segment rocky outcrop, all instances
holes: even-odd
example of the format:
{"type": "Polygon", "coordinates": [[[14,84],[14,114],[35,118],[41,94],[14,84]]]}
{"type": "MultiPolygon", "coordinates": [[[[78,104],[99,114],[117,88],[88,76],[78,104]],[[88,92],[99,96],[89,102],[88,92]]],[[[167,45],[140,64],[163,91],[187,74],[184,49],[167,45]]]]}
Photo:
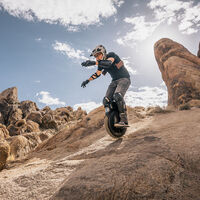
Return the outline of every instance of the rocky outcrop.
{"type": "MultiPolygon", "coordinates": [[[[149,120],[149,124],[145,124],[149,119],[147,118],[141,122],[130,123],[131,127],[125,137],[117,140],[110,140],[106,138],[97,141],[87,148],[83,148],[77,152],[71,154],[66,158],[65,163],[68,157],[69,163],[85,159],[85,162],[79,166],[59,185],[55,194],[49,199],[54,200],[72,200],[87,199],[96,200],[105,199],[150,200],[172,199],[183,200],[199,200],[200,192],[199,188],[200,182],[200,166],[199,147],[200,143],[199,136],[199,129],[200,109],[196,108],[189,111],[179,111],[163,114],[160,109],[156,108],[155,111],[159,113],[149,120]]],[[[100,134],[97,130],[95,134],[100,134]]],[[[54,144],[58,148],[59,144],[54,144]]],[[[133,114],[132,111],[128,114],[133,114]]]]}
{"type": "Polygon", "coordinates": [[[19,136],[15,136],[11,138],[10,145],[10,155],[12,159],[13,159],[25,156],[31,149],[30,147],[30,143],[29,140],[25,137],[21,135],[17,135],[19,136]]]}
{"type": "MultiPolygon", "coordinates": [[[[6,90],[0,93],[0,141],[7,140],[8,144],[11,149],[11,158],[18,158],[27,154],[31,150],[35,148],[43,141],[48,139],[58,132],[57,131],[65,127],[71,127],[70,122],[75,122],[82,119],[88,114],[80,108],[75,112],[70,106],[54,109],[56,110],[51,110],[51,108],[47,106],[40,110],[34,102],[30,101],[25,101],[19,102],[17,92],[17,88],[13,87],[6,90]]],[[[4,158],[3,151],[0,151],[0,157],[4,158]]],[[[1,164],[0,169],[5,165],[1,164]]]]}
{"type": "Polygon", "coordinates": [[[9,138],[9,133],[5,125],[1,124],[0,125],[0,141],[5,139],[9,138]]]}
{"type": "Polygon", "coordinates": [[[27,100],[26,101],[22,101],[19,106],[19,107],[22,111],[24,119],[28,114],[30,114],[32,112],[39,111],[39,109],[36,104],[37,103],[27,100]]]}
{"type": "Polygon", "coordinates": [[[10,152],[10,147],[7,141],[3,140],[0,140],[0,170],[1,170],[5,167],[7,159],[8,159],[10,152]]]}
{"type": "Polygon", "coordinates": [[[42,122],[42,116],[41,112],[38,111],[34,111],[32,112],[29,114],[28,114],[26,118],[27,120],[31,120],[39,124],[43,123],[42,122]]]}
{"type": "Polygon", "coordinates": [[[74,120],[80,120],[84,118],[88,114],[80,108],[77,109],[77,111],[73,111],[73,110],[70,106],[59,108],[55,110],[51,110],[51,108],[47,106],[40,110],[34,102],[30,101],[25,101],[19,102],[17,94],[17,88],[13,87],[6,90],[0,93],[0,123],[5,124],[9,130],[10,136],[19,135],[25,133],[32,132],[36,132],[40,129],[53,129],[58,130],[60,126],[74,120]]]}
{"type": "Polygon", "coordinates": [[[18,107],[18,103],[17,88],[15,87],[11,88],[10,88],[6,90],[1,93],[0,94],[0,107],[1,117],[1,121],[3,120],[6,125],[10,122],[8,122],[11,112],[12,114],[17,107],[18,107]]]}
{"type": "Polygon", "coordinates": [[[4,119],[2,113],[0,111],[0,123],[3,124],[4,124],[4,119]]]}
{"type": "Polygon", "coordinates": [[[18,91],[16,87],[11,87],[13,88],[9,88],[5,90],[1,93],[0,94],[0,98],[1,102],[3,100],[9,104],[13,104],[18,103],[18,91]]]}
{"type": "Polygon", "coordinates": [[[155,57],[162,75],[162,77],[167,87],[168,91],[168,105],[177,108],[187,103],[190,103],[191,100],[200,100],[200,59],[196,56],[190,53],[184,46],[169,39],[165,38],[155,43],[154,47],[155,57]]]}
{"type": "Polygon", "coordinates": [[[7,117],[8,119],[8,124],[13,124],[17,122],[17,121],[22,119],[22,110],[16,107],[13,107],[12,110],[7,117]]]}

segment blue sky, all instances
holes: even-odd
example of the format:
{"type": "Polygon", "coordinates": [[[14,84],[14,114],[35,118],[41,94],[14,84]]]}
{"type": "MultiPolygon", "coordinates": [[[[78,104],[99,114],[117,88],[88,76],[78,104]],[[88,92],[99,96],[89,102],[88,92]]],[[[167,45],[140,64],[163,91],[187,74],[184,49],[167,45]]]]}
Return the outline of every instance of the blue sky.
{"type": "Polygon", "coordinates": [[[15,86],[18,88],[19,100],[31,100],[36,102],[40,108],[48,105],[54,108],[62,106],[69,105],[76,108],[80,105],[88,111],[101,104],[101,103],[111,79],[109,75],[102,76],[98,79],[91,82],[84,89],[80,87],[81,83],[88,78],[96,71],[96,67],[90,68],[83,68],[80,63],[89,58],[90,52],[97,44],[103,44],[106,48],[108,52],[113,51],[118,54],[125,63],[131,75],[132,84],[125,98],[128,105],[134,106],[139,105],[143,106],[154,105],[166,105],[167,101],[167,92],[154,57],[153,46],[156,41],[164,37],[168,37],[184,45],[190,51],[195,55],[198,49],[200,22],[200,3],[196,1],[166,0],[78,0],[62,0],[58,1],[54,0],[34,0],[30,1],[24,0],[0,0],[0,91],[15,86]]]}

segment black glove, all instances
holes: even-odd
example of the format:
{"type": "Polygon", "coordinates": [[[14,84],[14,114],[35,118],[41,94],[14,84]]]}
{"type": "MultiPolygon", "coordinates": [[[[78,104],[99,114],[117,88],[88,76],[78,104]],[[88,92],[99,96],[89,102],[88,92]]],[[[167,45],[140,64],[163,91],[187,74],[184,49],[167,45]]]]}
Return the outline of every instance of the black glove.
{"type": "Polygon", "coordinates": [[[81,65],[87,67],[87,66],[91,66],[96,65],[96,61],[87,60],[87,61],[81,63],[81,65]]]}
{"type": "Polygon", "coordinates": [[[89,82],[88,78],[87,80],[82,82],[81,87],[85,88],[86,86],[89,82]]]}

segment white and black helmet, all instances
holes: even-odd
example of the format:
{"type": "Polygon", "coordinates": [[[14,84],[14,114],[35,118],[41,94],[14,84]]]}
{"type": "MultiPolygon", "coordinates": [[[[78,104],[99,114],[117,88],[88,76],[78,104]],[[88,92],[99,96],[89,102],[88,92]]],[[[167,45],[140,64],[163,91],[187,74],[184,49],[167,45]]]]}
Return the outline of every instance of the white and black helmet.
{"type": "Polygon", "coordinates": [[[106,50],[104,46],[103,45],[100,45],[96,46],[96,47],[92,52],[90,56],[94,56],[98,53],[102,53],[103,55],[103,59],[107,58],[106,57],[106,50]]]}

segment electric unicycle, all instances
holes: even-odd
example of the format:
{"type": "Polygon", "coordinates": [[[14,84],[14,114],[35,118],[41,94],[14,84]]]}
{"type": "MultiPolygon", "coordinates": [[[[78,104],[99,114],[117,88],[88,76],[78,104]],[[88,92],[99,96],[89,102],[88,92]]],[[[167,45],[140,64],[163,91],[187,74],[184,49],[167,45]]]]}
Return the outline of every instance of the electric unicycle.
{"type": "Polygon", "coordinates": [[[104,119],[104,123],[106,130],[111,137],[118,138],[122,137],[126,132],[127,128],[128,127],[115,127],[114,124],[120,121],[120,118],[118,108],[116,102],[113,100],[109,105],[108,107],[105,107],[105,110],[106,114],[104,119]]]}

